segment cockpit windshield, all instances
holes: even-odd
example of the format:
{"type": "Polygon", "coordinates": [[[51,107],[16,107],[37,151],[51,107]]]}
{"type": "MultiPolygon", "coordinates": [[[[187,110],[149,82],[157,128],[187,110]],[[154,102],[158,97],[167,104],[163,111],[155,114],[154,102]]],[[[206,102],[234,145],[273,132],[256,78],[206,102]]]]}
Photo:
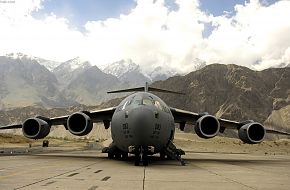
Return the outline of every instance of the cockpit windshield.
{"type": "Polygon", "coordinates": [[[125,108],[129,107],[133,108],[138,106],[140,105],[153,106],[157,108],[157,109],[165,112],[169,112],[169,108],[161,101],[157,100],[150,96],[143,97],[140,95],[135,95],[129,98],[121,104],[121,105],[118,109],[118,111],[124,110],[125,108]]]}
{"type": "Polygon", "coordinates": [[[150,99],[143,99],[142,104],[145,105],[153,106],[154,104],[154,100],[150,99]]]}
{"type": "Polygon", "coordinates": [[[165,104],[157,100],[151,99],[151,97],[149,98],[144,98],[143,101],[143,105],[154,106],[158,109],[162,111],[169,112],[169,110],[165,104]]]}

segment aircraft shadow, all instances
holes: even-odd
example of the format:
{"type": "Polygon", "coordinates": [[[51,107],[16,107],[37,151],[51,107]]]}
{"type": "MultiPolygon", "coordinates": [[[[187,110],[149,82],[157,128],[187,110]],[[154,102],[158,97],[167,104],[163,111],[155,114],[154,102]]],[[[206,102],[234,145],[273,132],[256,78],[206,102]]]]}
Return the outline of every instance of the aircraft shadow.
{"type": "MultiPolygon", "coordinates": [[[[277,163],[281,163],[281,159],[277,160],[268,158],[250,158],[252,159],[246,158],[241,159],[237,158],[206,158],[206,154],[204,158],[185,158],[184,160],[187,164],[204,163],[219,163],[223,164],[242,165],[252,164],[259,165],[268,164],[266,163],[272,164],[276,162],[277,163]]],[[[129,156],[126,160],[118,159],[109,159],[104,153],[104,156],[96,155],[83,155],[63,154],[31,154],[31,156],[36,157],[47,159],[53,158],[66,159],[74,159],[79,160],[95,161],[99,160],[102,161],[106,161],[117,162],[124,165],[130,165],[130,166],[134,165],[134,156],[129,156]]],[[[164,165],[171,166],[179,166],[181,165],[179,161],[174,160],[162,159],[160,157],[156,156],[149,156],[149,167],[152,166],[159,166],[157,165],[164,166],[164,165]]]]}

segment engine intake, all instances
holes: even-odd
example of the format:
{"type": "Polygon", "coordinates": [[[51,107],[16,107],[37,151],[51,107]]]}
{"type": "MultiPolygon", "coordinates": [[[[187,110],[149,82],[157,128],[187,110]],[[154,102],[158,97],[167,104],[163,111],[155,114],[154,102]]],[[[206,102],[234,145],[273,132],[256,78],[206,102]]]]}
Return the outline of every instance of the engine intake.
{"type": "Polygon", "coordinates": [[[41,119],[37,118],[29,118],[23,123],[22,127],[22,131],[25,137],[32,139],[40,139],[44,138],[49,134],[50,130],[50,125],[45,121],[41,119]]]}
{"type": "Polygon", "coordinates": [[[93,127],[93,122],[92,122],[90,117],[84,113],[80,112],[78,112],[69,116],[68,120],[67,121],[67,126],[69,131],[73,134],[78,136],[82,136],[86,135],[90,133],[93,127]]]}
{"type": "Polygon", "coordinates": [[[265,133],[265,128],[261,124],[256,122],[252,122],[244,125],[239,129],[238,134],[240,139],[244,142],[248,144],[256,144],[262,142],[262,141],[264,138],[266,131],[265,133]]]}
{"type": "Polygon", "coordinates": [[[211,115],[204,115],[198,119],[194,128],[196,133],[199,137],[204,138],[206,139],[215,137],[218,133],[220,129],[220,124],[217,118],[211,115]]]}

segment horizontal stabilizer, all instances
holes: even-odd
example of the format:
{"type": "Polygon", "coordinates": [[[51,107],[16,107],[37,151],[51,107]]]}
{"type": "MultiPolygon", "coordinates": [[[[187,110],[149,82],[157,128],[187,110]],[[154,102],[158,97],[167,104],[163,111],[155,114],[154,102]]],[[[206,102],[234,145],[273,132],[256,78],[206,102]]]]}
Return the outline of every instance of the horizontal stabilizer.
{"type": "Polygon", "coordinates": [[[113,91],[106,92],[109,93],[118,93],[129,92],[144,91],[145,91],[145,88],[143,87],[140,87],[136,88],[125,89],[113,91]]]}
{"type": "Polygon", "coordinates": [[[148,87],[148,84],[146,83],[145,87],[139,87],[135,88],[123,89],[114,91],[110,91],[106,93],[116,93],[131,92],[143,91],[144,92],[153,91],[157,92],[170,93],[176,94],[185,95],[185,93],[173,91],[162,89],[152,87],[148,87]]]}
{"type": "Polygon", "coordinates": [[[150,87],[148,87],[148,91],[162,92],[167,93],[171,93],[175,94],[186,95],[184,94],[186,93],[173,91],[162,89],[150,87]]]}

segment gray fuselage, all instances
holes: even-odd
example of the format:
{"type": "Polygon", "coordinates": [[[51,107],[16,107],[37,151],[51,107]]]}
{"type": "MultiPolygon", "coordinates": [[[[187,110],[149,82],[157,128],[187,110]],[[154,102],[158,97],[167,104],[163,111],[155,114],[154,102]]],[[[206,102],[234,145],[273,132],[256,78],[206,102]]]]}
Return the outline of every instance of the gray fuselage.
{"type": "Polygon", "coordinates": [[[115,145],[121,150],[128,153],[128,147],[133,146],[150,146],[154,147],[154,154],[159,152],[168,145],[169,141],[173,139],[175,130],[174,119],[170,110],[168,106],[157,96],[147,92],[139,92],[129,96],[122,101],[116,109],[113,115],[112,120],[111,126],[112,138],[115,145]]]}

